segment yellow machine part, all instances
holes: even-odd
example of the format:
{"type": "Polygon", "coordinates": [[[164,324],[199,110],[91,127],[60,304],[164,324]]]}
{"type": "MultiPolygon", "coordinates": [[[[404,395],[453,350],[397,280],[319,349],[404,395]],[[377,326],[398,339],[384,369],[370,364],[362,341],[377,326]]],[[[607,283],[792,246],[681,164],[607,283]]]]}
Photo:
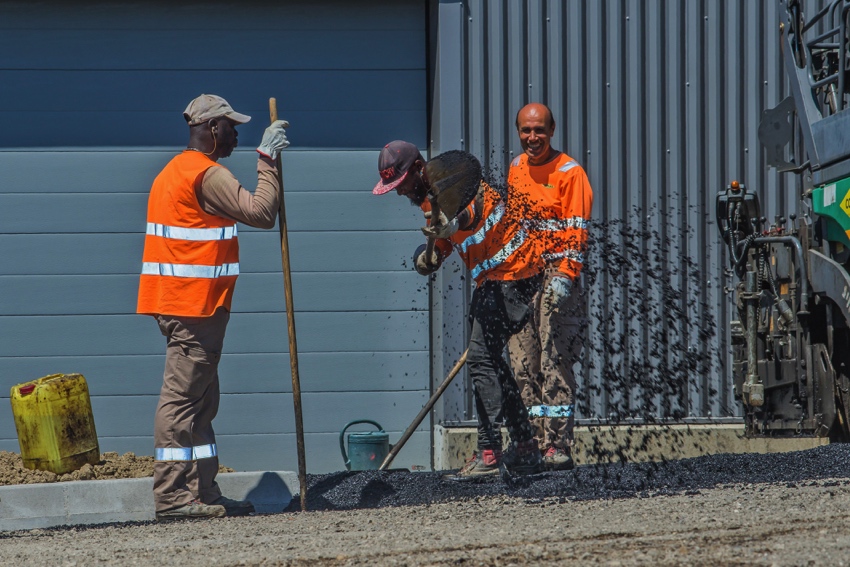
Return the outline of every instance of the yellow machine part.
{"type": "Polygon", "coordinates": [[[24,466],[30,469],[37,469],[62,474],[76,470],[86,464],[98,464],[100,457],[99,448],[87,383],[81,374],[55,374],[13,386],[10,394],[12,409],[24,466]]]}

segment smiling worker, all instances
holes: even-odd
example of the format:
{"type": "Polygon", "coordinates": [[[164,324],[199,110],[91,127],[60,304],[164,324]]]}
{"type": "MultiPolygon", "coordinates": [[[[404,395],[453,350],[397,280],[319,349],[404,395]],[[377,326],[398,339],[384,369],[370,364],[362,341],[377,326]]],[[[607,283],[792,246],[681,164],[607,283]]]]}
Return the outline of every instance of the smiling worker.
{"type": "Polygon", "coordinates": [[[508,179],[508,208],[535,242],[536,254],[545,262],[543,288],[534,297],[532,318],[520,332],[512,336],[508,343],[511,365],[536,432],[535,437],[543,454],[545,466],[550,470],[566,470],[574,467],[571,451],[575,418],[576,364],[581,359],[586,323],[586,303],[583,296],[581,275],[587,243],[593,193],[585,171],[572,157],[550,146],[555,130],[555,121],[550,109],[541,103],[531,103],[521,108],[516,117],[516,126],[523,153],[511,162],[508,179]]]}

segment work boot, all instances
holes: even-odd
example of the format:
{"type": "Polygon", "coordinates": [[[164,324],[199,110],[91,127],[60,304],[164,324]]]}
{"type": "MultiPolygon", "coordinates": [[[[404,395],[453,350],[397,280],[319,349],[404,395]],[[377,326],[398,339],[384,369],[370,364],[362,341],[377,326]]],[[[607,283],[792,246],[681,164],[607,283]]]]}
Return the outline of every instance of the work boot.
{"type": "Polygon", "coordinates": [[[497,449],[485,449],[475,453],[457,473],[443,476],[449,480],[470,480],[480,478],[499,476],[499,466],[502,456],[502,452],[497,449]]]}
{"type": "Polygon", "coordinates": [[[544,466],[546,470],[555,471],[572,470],[574,467],[574,462],[569,448],[565,449],[553,446],[550,446],[543,455],[544,466]]]}
{"type": "Polygon", "coordinates": [[[176,508],[160,512],[156,512],[156,521],[164,521],[186,519],[204,519],[220,517],[224,517],[226,513],[224,506],[218,505],[211,505],[205,504],[197,500],[193,500],[187,504],[176,508]]]}
{"type": "Polygon", "coordinates": [[[251,502],[247,500],[236,500],[221,496],[213,502],[212,505],[221,506],[225,509],[227,516],[244,516],[249,515],[255,512],[255,508],[251,502]]]}
{"type": "Polygon", "coordinates": [[[512,442],[511,445],[504,454],[502,461],[508,472],[522,475],[538,473],[544,471],[544,462],[540,452],[538,444],[533,438],[527,441],[516,443],[512,442]]]}

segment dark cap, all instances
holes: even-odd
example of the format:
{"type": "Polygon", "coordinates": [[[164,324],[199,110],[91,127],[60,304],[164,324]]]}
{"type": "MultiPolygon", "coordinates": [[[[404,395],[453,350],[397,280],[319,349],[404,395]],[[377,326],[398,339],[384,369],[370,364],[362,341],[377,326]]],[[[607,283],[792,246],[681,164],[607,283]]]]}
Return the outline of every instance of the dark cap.
{"type": "Polygon", "coordinates": [[[425,162],[416,146],[408,142],[397,140],[386,145],[380,152],[378,168],[381,179],[373,189],[373,194],[378,195],[384,194],[396,188],[406,177],[411,167],[417,160],[425,162]]]}

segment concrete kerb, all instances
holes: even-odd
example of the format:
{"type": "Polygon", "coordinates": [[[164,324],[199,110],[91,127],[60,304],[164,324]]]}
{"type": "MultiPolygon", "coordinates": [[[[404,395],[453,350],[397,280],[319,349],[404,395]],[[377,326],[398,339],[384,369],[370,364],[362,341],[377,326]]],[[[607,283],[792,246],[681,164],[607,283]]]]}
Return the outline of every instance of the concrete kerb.
{"type": "MultiPolygon", "coordinates": [[[[149,478],[131,479],[63,482],[6,486],[0,487],[0,531],[10,531],[61,526],[98,524],[155,520],[152,494],[153,478],[149,478]]],[[[296,472],[279,471],[274,472],[243,472],[219,474],[216,479],[224,494],[230,498],[251,500],[259,514],[283,512],[300,489],[296,472]]]]}

